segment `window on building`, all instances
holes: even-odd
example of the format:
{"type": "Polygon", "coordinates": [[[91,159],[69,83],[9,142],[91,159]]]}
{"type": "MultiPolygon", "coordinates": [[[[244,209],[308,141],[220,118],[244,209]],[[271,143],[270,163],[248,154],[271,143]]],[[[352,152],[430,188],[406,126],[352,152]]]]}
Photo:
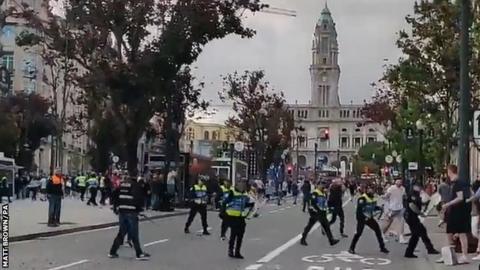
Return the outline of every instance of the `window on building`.
{"type": "Polygon", "coordinates": [[[301,118],[299,117],[301,117],[301,112],[299,109],[297,112],[297,117],[301,118]]]}
{"type": "Polygon", "coordinates": [[[356,137],[355,139],[354,137],[354,148],[360,148],[361,146],[361,139],[360,137],[356,137]]]}
{"type": "Polygon", "coordinates": [[[187,139],[190,140],[194,140],[195,138],[194,129],[190,127],[189,129],[188,127],[187,135],[188,133],[187,139]]]}
{"type": "Polygon", "coordinates": [[[347,132],[348,130],[346,128],[342,128],[342,132],[347,132]]]}
{"type": "Polygon", "coordinates": [[[306,109],[304,112],[304,118],[308,118],[308,112],[306,109]]]}
{"type": "Polygon", "coordinates": [[[327,58],[323,58],[323,64],[327,64],[327,58]]]}
{"type": "Polygon", "coordinates": [[[370,127],[369,132],[373,132],[371,133],[375,132],[375,129],[371,128],[370,127]]]}
{"type": "Polygon", "coordinates": [[[14,44],[15,40],[15,27],[12,25],[7,25],[3,27],[2,32],[2,40],[7,44],[14,44]]]}
{"type": "Polygon", "coordinates": [[[327,30],[327,24],[323,24],[323,29],[326,30],[327,30]]]}
{"type": "Polygon", "coordinates": [[[347,113],[346,117],[349,118],[350,116],[350,111],[349,110],[345,112],[347,113]]]}
{"type": "Polygon", "coordinates": [[[361,131],[360,128],[356,128],[355,131],[356,132],[360,132],[361,131]]]}
{"type": "Polygon", "coordinates": [[[326,115],[327,119],[329,116],[329,112],[330,111],[326,110],[326,115]]]}
{"type": "Polygon", "coordinates": [[[325,53],[324,54],[328,53],[329,50],[328,45],[329,38],[327,37],[322,37],[321,40],[321,53],[325,53]]]}
{"type": "Polygon", "coordinates": [[[306,136],[302,135],[299,135],[298,141],[299,147],[305,147],[305,148],[307,147],[307,143],[306,136]]]}
{"type": "Polygon", "coordinates": [[[376,140],[376,138],[374,137],[368,137],[367,140],[368,143],[375,142],[376,140]]]}
{"type": "Polygon", "coordinates": [[[217,139],[218,141],[218,133],[215,131],[213,131],[212,134],[212,140],[216,141],[217,139]]]}
{"type": "Polygon", "coordinates": [[[349,148],[349,142],[348,137],[341,137],[341,148],[349,148]]]}
{"type": "Polygon", "coordinates": [[[2,66],[6,67],[9,71],[12,71],[14,68],[14,56],[13,52],[3,52],[4,55],[2,57],[2,66]]]}
{"type": "Polygon", "coordinates": [[[353,118],[356,118],[356,111],[353,111],[353,118]]]}
{"type": "Polygon", "coordinates": [[[206,131],[204,133],[204,140],[209,140],[209,133],[210,132],[206,131]]]}

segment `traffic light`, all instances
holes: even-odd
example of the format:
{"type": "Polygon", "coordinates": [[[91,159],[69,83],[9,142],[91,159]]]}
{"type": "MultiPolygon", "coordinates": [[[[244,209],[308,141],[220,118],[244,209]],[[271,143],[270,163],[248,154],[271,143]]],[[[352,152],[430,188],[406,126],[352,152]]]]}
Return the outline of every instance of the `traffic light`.
{"type": "Polygon", "coordinates": [[[324,130],[324,137],[322,137],[326,140],[329,140],[329,129],[328,128],[324,130]]]}
{"type": "Polygon", "coordinates": [[[288,165],[287,170],[288,175],[290,175],[291,177],[293,169],[291,165],[288,165]]]}

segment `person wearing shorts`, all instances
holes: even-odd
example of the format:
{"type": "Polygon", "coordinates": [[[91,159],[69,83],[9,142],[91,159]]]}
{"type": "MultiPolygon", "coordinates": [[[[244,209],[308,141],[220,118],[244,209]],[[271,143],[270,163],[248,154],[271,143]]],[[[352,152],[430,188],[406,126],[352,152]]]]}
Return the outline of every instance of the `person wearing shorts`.
{"type": "Polygon", "coordinates": [[[404,208],[403,201],[406,194],[405,189],[402,184],[402,180],[398,179],[395,182],[395,184],[388,188],[384,197],[387,202],[388,211],[386,215],[386,220],[382,231],[384,235],[388,232],[392,225],[393,221],[397,220],[398,222],[399,229],[397,233],[400,243],[404,244],[408,243],[404,237],[404,208]]]}

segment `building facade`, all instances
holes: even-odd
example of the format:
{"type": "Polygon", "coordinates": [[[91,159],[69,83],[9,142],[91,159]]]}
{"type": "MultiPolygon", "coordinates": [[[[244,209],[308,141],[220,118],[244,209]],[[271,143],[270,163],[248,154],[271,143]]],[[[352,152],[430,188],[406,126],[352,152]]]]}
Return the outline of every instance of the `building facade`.
{"type": "Polygon", "coordinates": [[[217,149],[221,148],[224,141],[230,142],[233,138],[231,131],[224,124],[218,123],[207,123],[199,121],[187,120],[184,130],[184,132],[180,142],[180,151],[193,153],[208,157],[213,157],[217,149]]]}
{"type": "MultiPolygon", "coordinates": [[[[15,40],[17,36],[25,30],[32,30],[25,26],[25,21],[20,18],[7,17],[5,26],[1,29],[0,38],[0,42],[3,48],[1,58],[0,65],[8,70],[10,77],[9,90],[5,93],[1,93],[7,95],[14,94],[18,92],[33,93],[37,93],[50,101],[54,100],[54,95],[56,95],[58,114],[62,114],[64,106],[67,118],[75,114],[79,113],[82,108],[73,104],[70,98],[63,99],[62,91],[53,91],[46,81],[51,80],[51,70],[43,61],[38,48],[28,48],[17,46],[15,40]],[[66,100],[66,107],[62,102],[66,100]]],[[[38,173],[49,173],[53,161],[53,167],[61,167],[64,173],[74,173],[89,169],[88,161],[86,155],[88,142],[88,138],[83,134],[64,132],[62,141],[59,145],[54,144],[55,138],[51,137],[43,139],[40,147],[34,152],[34,162],[36,165],[38,173]]],[[[6,10],[12,8],[18,8],[20,3],[24,3],[37,12],[40,17],[46,17],[49,1],[43,0],[6,0],[0,8],[6,10]]],[[[81,89],[74,88],[69,91],[69,97],[75,98],[81,89]]],[[[57,76],[61,78],[64,76],[57,76]]]]}
{"type": "Polygon", "coordinates": [[[311,64],[309,69],[311,78],[311,99],[309,104],[289,104],[289,109],[295,121],[295,129],[291,145],[293,153],[293,163],[298,164],[300,168],[312,168],[332,165],[334,161],[348,161],[357,152],[360,147],[369,142],[383,141],[385,128],[377,124],[368,123],[363,119],[361,111],[363,104],[354,104],[344,105],[340,103],[339,94],[339,82],[341,71],[338,61],[339,53],[336,28],[332,15],[326,5],[315,27],[314,38],[312,44],[311,64]],[[317,144],[317,151],[314,150],[317,144]]]}

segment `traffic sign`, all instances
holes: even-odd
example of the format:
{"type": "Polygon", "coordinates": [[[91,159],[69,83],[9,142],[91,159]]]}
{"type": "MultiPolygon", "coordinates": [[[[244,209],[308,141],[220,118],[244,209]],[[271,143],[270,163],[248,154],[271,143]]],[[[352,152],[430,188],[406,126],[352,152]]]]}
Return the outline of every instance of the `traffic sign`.
{"type": "Polygon", "coordinates": [[[416,162],[409,162],[408,165],[408,169],[411,170],[418,170],[418,163],[416,162]]]}
{"type": "Polygon", "coordinates": [[[406,136],[407,140],[412,140],[414,137],[414,133],[413,128],[410,128],[410,127],[406,129],[406,136]]]}
{"type": "Polygon", "coordinates": [[[113,155],[112,160],[114,163],[118,163],[120,159],[118,156],[114,156],[113,155]]]}
{"type": "Polygon", "coordinates": [[[240,141],[236,142],[235,141],[234,148],[237,152],[242,152],[244,149],[244,143],[240,141]]]}
{"type": "Polygon", "coordinates": [[[474,110],[473,122],[473,138],[478,140],[479,138],[480,140],[480,110],[476,110],[475,112],[474,110]]]}
{"type": "Polygon", "coordinates": [[[394,150],[393,152],[392,150],[392,155],[393,157],[397,157],[398,156],[398,152],[394,150]]]}
{"type": "Polygon", "coordinates": [[[396,162],[399,163],[403,162],[402,161],[402,156],[400,155],[399,154],[396,158],[396,162]]]}
{"type": "Polygon", "coordinates": [[[393,163],[394,159],[391,155],[387,155],[385,158],[385,162],[389,164],[393,163]]]}

